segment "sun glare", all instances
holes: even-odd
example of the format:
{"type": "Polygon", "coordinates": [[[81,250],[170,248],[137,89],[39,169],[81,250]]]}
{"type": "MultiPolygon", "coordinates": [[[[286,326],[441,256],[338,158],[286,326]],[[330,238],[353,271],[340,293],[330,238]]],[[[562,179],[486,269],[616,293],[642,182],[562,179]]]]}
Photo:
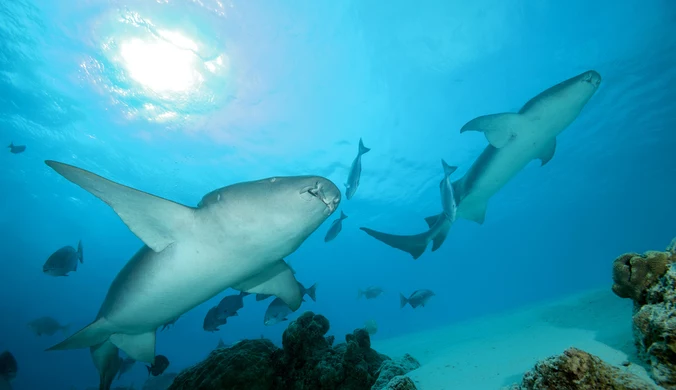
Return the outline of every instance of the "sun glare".
{"type": "Polygon", "coordinates": [[[160,37],[146,40],[134,38],[124,42],[120,45],[120,54],[131,77],[145,87],[157,93],[168,92],[186,92],[202,81],[202,76],[196,69],[197,62],[194,53],[197,49],[197,45],[192,41],[179,33],[166,31],[159,31],[160,37]]]}

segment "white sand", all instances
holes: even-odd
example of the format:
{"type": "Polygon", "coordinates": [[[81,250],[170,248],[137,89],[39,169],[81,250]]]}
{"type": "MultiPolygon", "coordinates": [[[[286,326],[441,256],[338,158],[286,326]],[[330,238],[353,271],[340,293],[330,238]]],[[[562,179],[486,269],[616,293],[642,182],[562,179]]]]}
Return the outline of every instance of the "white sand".
{"type": "Polygon", "coordinates": [[[597,356],[609,363],[649,380],[645,369],[637,358],[632,336],[631,323],[631,301],[619,299],[611,291],[594,291],[573,296],[566,299],[495,316],[483,318],[446,327],[390,339],[373,341],[373,348],[390,356],[398,356],[409,353],[420,361],[422,367],[408,374],[421,390],[446,390],[457,389],[480,390],[486,389],[495,390],[520,381],[524,372],[532,368],[538,360],[562,353],[565,349],[574,346],[597,356]],[[632,363],[626,368],[621,365],[625,360],[632,363]]]}

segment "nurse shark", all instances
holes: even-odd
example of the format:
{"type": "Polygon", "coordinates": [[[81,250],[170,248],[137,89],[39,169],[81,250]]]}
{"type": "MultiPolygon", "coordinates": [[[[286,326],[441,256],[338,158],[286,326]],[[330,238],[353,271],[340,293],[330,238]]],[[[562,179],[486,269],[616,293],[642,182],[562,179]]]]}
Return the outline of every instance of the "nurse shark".
{"type": "Polygon", "coordinates": [[[292,270],[283,259],[297,249],[337,208],[341,199],[340,190],[330,180],[317,176],[275,177],[230,185],[206,194],[195,208],[183,205],[111,181],[86,170],[54,161],[46,161],[47,165],[64,177],[97,197],[110,206],[135,235],[145,244],[128,262],[114,279],[94,321],[83,329],[48,350],[59,350],[92,347],[92,355],[101,355],[103,361],[110,361],[117,347],[136,360],[154,364],[156,329],[229,288],[252,293],[276,295],[295,311],[301,306],[302,292],[292,270]],[[97,352],[100,344],[104,349],[97,352]]]}
{"type": "MultiPolygon", "coordinates": [[[[464,176],[452,183],[457,209],[457,217],[483,224],[489,199],[522,170],[532,160],[539,159],[542,167],[553,158],[556,148],[556,137],[572,123],[598,89],[601,82],[601,75],[593,70],[589,70],[547,89],[528,101],[517,113],[502,113],[480,116],[468,122],[461,128],[460,132],[473,131],[483,132],[489,143],[464,176]]],[[[432,239],[436,244],[432,250],[438,249],[448,233],[451,223],[447,218],[446,225],[430,240],[429,234],[407,235],[393,235],[363,228],[368,234],[389,245],[407,252],[417,259],[421,254],[420,249],[421,245],[426,246],[432,239]]],[[[443,214],[429,217],[426,220],[431,229],[443,214]]]]}

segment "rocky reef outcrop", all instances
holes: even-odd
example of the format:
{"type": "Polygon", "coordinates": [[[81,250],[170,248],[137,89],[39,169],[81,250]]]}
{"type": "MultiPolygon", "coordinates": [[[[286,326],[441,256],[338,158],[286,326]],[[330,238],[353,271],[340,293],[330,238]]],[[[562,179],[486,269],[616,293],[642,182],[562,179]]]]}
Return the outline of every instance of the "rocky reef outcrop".
{"type": "Polygon", "coordinates": [[[506,389],[513,390],[593,390],[606,389],[629,390],[656,390],[657,387],[639,378],[635,375],[621,370],[606,363],[598,357],[576,348],[568,348],[563,354],[545,359],[537,363],[534,368],[525,374],[521,383],[514,385],[506,389]]]}
{"type": "Polygon", "coordinates": [[[266,390],[270,389],[289,390],[348,390],[393,389],[406,390],[415,389],[413,382],[408,378],[401,376],[420,366],[413,357],[407,355],[397,361],[372,349],[368,332],[360,328],[345,336],[345,342],[333,346],[333,336],[326,337],[330,323],[324,316],[306,312],[290,324],[283,334],[281,348],[264,339],[242,341],[229,348],[216,349],[202,362],[180,373],[169,390],[266,390]]]}
{"type": "Polygon", "coordinates": [[[634,301],[633,319],[633,328],[634,340],[640,358],[650,365],[651,376],[661,386],[667,389],[676,389],[676,269],[674,265],[676,261],[676,238],[664,252],[650,251],[643,254],[629,253],[618,257],[613,264],[613,292],[621,298],[630,298],[634,301]]]}

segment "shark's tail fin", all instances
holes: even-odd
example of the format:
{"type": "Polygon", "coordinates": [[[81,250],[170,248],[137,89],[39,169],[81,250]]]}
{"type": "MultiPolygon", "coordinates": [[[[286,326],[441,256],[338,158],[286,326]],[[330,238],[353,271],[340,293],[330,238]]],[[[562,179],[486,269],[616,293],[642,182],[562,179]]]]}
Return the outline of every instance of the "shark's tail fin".
{"type": "Polygon", "coordinates": [[[404,251],[410,254],[415,259],[419,258],[425,251],[429,242],[429,238],[427,233],[425,233],[414,235],[394,235],[376,231],[365,227],[359,228],[371,236],[384,243],[390,246],[404,251]]]}
{"type": "MultiPolygon", "coordinates": [[[[433,252],[440,248],[444,242],[447,236],[451,226],[450,222],[447,227],[442,228],[433,239],[433,243],[432,250],[433,252]]],[[[425,220],[429,227],[431,228],[435,225],[439,218],[445,218],[444,214],[442,213],[437,215],[426,217],[425,220]]]]}
{"type": "Polygon", "coordinates": [[[81,262],[79,263],[83,263],[83,248],[81,240],[78,243],[78,250],[77,248],[78,260],[81,262]]]}
{"type": "Polygon", "coordinates": [[[364,146],[362,139],[360,137],[359,144],[359,149],[358,154],[361,155],[362,155],[370,151],[371,149],[364,146]]]}
{"type": "Polygon", "coordinates": [[[13,148],[14,146],[12,141],[9,146],[8,144],[8,148],[13,148]]]}
{"type": "Polygon", "coordinates": [[[400,309],[403,308],[407,303],[408,305],[408,299],[400,293],[400,309]]]}

